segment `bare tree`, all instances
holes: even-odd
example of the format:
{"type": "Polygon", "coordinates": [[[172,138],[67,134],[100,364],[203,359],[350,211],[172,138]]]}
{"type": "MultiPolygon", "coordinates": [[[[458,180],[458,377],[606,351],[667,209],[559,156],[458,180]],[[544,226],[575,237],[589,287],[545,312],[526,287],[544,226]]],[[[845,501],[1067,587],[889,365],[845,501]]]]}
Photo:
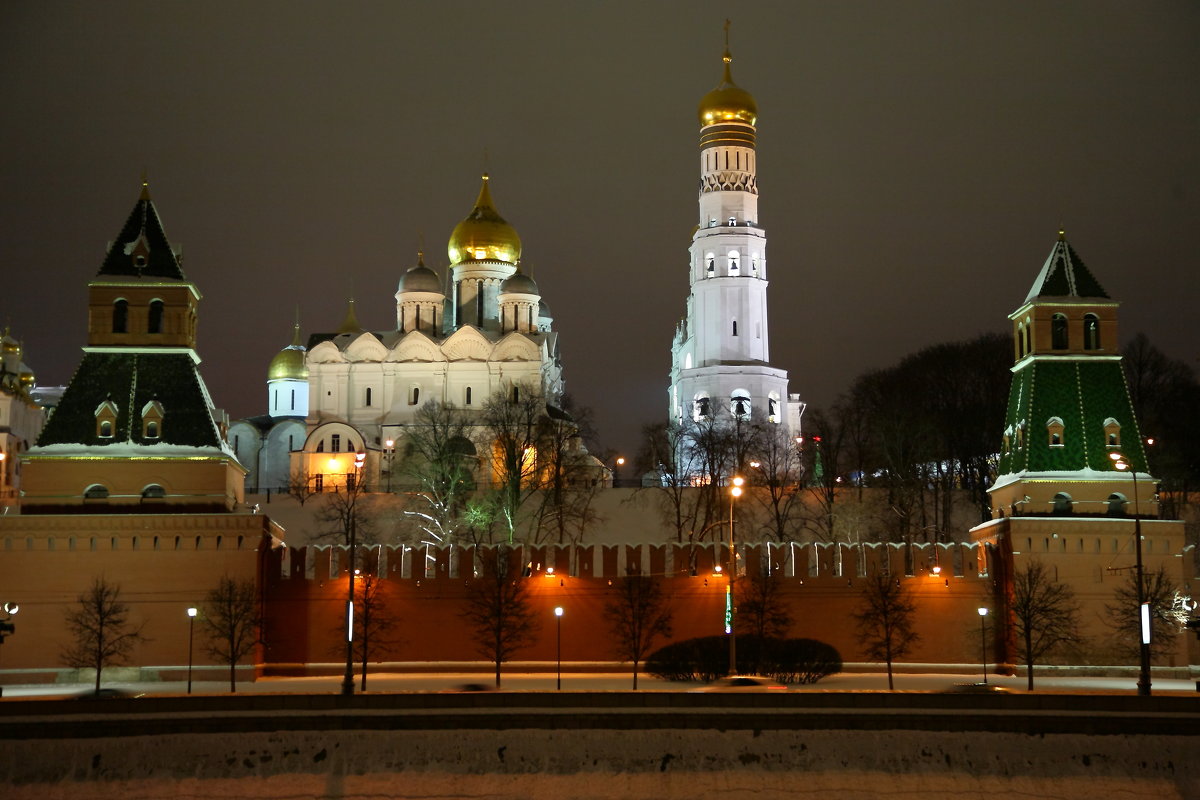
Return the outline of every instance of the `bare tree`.
{"type": "MultiPolygon", "coordinates": [[[[537,434],[539,459],[542,467],[542,501],[537,513],[539,541],[543,540],[540,532],[546,532],[560,543],[581,541],[586,530],[598,518],[592,504],[605,469],[587,451],[583,444],[581,428],[571,411],[547,405],[546,414],[540,421],[537,434]]],[[[565,396],[563,405],[571,408],[586,420],[590,420],[590,410],[578,407],[565,396]]]]}
{"type": "Polygon", "coordinates": [[[782,594],[783,583],[777,575],[762,572],[738,578],[736,603],[737,613],[736,622],[739,634],[751,635],[761,639],[786,637],[793,621],[782,594]]]}
{"type": "Polygon", "coordinates": [[[691,476],[694,470],[691,460],[693,450],[686,445],[685,425],[677,423],[657,423],[643,427],[643,446],[638,461],[641,471],[656,474],[657,481],[653,491],[659,494],[663,500],[664,519],[676,531],[676,540],[682,542],[687,534],[694,530],[696,509],[691,490],[691,476]]]}
{"type": "Polygon", "coordinates": [[[528,595],[528,588],[519,566],[513,563],[512,552],[507,546],[500,546],[477,555],[479,572],[470,586],[462,617],[472,631],[479,653],[494,663],[496,687],[501,686],[501,666],[520,650],[532,644],[539,629],[539,624],[528,595]]]}
{"type": "Polygon", "coordinates": [[[1043,563],[1033,560],[1014,575],[1013,611],[1018,642],[1018,651],[1027,668],[1027,687],[1031,692],[1034,687],[1034,664],[1058,647],[1079,643],[1079,609],[1070,586],[1053,579],[1043,563]]]}
{"type": "MultiPolygon", "coordinates": [[[[396,642],[391,635],[396,626],[396,619],[390,612],[385,586],[386,582],[378,577],[373,569],[362,569],[355,579],[355,607],[352,658],[360,664],[360,691],[367,691],[368,663],[381,651],[396,642]]],[[[341,621],[335,628],[337,640],[330,648],[331,655],[345,655],[345,622],[341,621]]]]}
{"type": "Polygon", "coordinates": [[[512,388],[511,393],[499,392],[485,402],[481,417],[484,429],[492,443],[492,461],[495,493],[498,499],[497,506],[503,524],[507,531],[507,544],[513,544],[520,510],[525,502],[540,486],[538,444],[539,427],[546,412],[546,399],[531,387],[518,385],[512,388]]]}
{"type": "MultiPolygon", "coordinates": [[[[1150,652],[1152,659],[1159,659],[1173,651],[1175,644],[1173,638],[1180,630],[1177,618],[1172,612],[1178,589],[1162,566],[1155,570],[1143,570],[1143,601],[1150,605],[1151,621],[1151,633],[1150,652]]],[[[1119,586],[1114,593],[1112,603],[1106,605],[1107,616],[1113,632],[1113,640],[1118,652],[1128,657],[1137,658],[1140,647],[1140,610],[1138,603],[1136,572],[1130,571],[1127,580],[1119,586]]]]}
{"type": "Polygon", "coordinates": [[[90,668],[95,670],[95,694],[99,694],[103,667],[123,664],[135,646],[148,640],[141,634],[142,626],[131,628],[129,606],[120,600],[120,585],[108,583],[104,577],[95,578],[91,587],[77,597],[77,607],[66,612],[66,625],[73,638],[71,645],[62,652],[64,663],[75,669],[90,668]]]}
{"type": "Polygon", "coordinates": [[[289,473],[287,488],[288,494],[297,500],[302,507],[310,498],[319,493],[315,486],[313,481],[302,471],[298,470],[294,470],[289,473]]]}
{"type": "Polygon", "coordinates": [[[614,652],[621,660],[633,662],[632,689],[637,690],[640,664],[659,638],[672,636],[672,613],[658,577],[631,574],[617,580],[614,585],[615,595],[605,604],[604,613],[612,637],[614,652]]]}
{"type": "Polygon", "coordinates": [[[866,579],[859,608],[853,615],[857,625],[859,641],[864,647],[867,658],[886,661],[889,691],[894,689],[892,665],[894,660],[907,655],[920,637],[913,628],[916,606],[909,594],[899,582],[880,572],[866,579]]]}
{"type": "Polygon", "coordinates": [[[235,580],[229,577],[222,577],[216,588],[207,593],[203,606],[201,624],[209,639],[206,651],[213,659],[229,666],[230,693],[236,692],[236,667],[241,660],[252,653],[260,640],[261,621],[260,608],[256,595],[256,587],[252,580],[235,580]]]}
{"type": "Polygon", "coordinates": [[[405,510],[405,515],[415,519],[424,536],[424,543],[436,546],[455,543],[461,540],[464,507],[475,488],[475,473],[479,465],[475,446],[471,440],[473,424],[467,413],[451,404],[432,401],[422,406],[416,413],[413,423],[408,426],[403,444],[404,456],[400,474],[415,488],[414,494],[421,502],[421,508],[405,510]]]}
{"type": "Polygon", "coordinates": [[[799,514],[803,507],[801,488],[804,473],[801,450],[791,431],[782,425],[765,421],[760,424],[760,431],[756,438],[759,447],[754,455],[758,468],[751,472],[751,494],[762,506],[767,513],[769,531],[777,542],[794,540],[799,514]]]}

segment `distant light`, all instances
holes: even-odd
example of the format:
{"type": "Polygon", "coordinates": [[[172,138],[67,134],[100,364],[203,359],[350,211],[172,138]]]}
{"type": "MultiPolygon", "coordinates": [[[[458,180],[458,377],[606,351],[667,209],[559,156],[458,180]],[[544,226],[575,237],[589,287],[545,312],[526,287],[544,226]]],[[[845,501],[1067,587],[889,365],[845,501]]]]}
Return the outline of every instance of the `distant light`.
{"type": "Polygon", "coordinates": [[[733,497],[740,497],[744,491],[739,486],[733,486],[730,491],[733,497]]]}
{"type": "Polygon", "coordinates": [[[9,602],[4,604],[3,609],[7,614],[14,615],[18,613],[19,609],[19,605],[16,603],[9,602]]]}
{"type": "Polygon", "coordinates": [[[626,464],[625,463],[625,458],[623,457],[619,457],[616,459],[616,463],[618,466],[626,464]]]}
{"type": "Polygon", "coordinates": [[[940,565],[936,565],[932,568],[932,572],[936,577],[936,575],[940,575],[941,571],[941,569],[940,565]]]}
{"type": "Polygon", "coordinates": [[[723,569],[721,565],[716,565],[713,570],[717,573],[722,573],[723,569]]]}
{"type": "Polygon", "coordinates": [[[197,616],[198,610],[196,607],[188,607],[187,610],[187,615],[193,618],[197,616]]]}
{"type": "Polygon", "coordinates": [[[986,616],[989,612],[988,608],[984,607],[978,607],[978,614],[982,617],[986,616]]]}
{"type": "Polygon", "coordinates": [[[738,476],[732,477],[732,482],[735,487],[740,487],[745,483],[744,478],[738,476]]]}
{"type": "Polygon", "coordinates": [[[749,465],[753,468],[758,468],[761,466],[760,462],[756,461],[751,461],[749,465]]]}
{"type": "Polygon", "coordinates": [[[554,612],[557,618],[558,617],[562,617],[563,615],[563,609],[560,605],[560,607],[555,607],[554,612]]]}
{"type": "Polygon", "coordinates": [[[554,572],[555,572],[554,567],[547,567],[545,572],[547,576],[553,576],[554,572]]]}
{"type": "Polygon", "coordinates": [[[335,458],[330,458],[328,462],[328,468],[330,472],[335,472],[338,468],[338,460],[335,458]]]}
{"type": "Polygon", "coordinates": [[[395,443],[396,442],[392,439],[387,439],[385,442],[386,448],[390,448],[394,447],[395,443]]]}

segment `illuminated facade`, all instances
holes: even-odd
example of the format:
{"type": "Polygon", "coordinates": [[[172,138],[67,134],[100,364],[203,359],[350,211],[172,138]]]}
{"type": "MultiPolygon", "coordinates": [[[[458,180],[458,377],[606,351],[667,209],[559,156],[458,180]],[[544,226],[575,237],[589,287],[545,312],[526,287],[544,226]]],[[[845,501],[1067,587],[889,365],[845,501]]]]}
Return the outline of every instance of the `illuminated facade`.
{"type": "Polygon", "coordinates": [[[21,343],[6,330],[0,337],[0,509],[15,503],[19,490],[19,458],[36,440],[45,422],[45,411],[34,395],[36,384],[34,372],[23,362],[21,343]]]}
{"type": "Polygon", "coordinates": [[[685,316],[679,324],[673,340],[669,409],[670,419],[676,422],[724,414],[748,417],[754,413],[798,432],[803,407],[798,394],[788,395],[788,373],[770,365],[767,297],[768,279],[765,231],[759,221],[758,204],[756,137],[757,107],[752,95],[735,85],[731,76],[731,56],[727,46],[724,55],[724,74],[721,84],[702,98],[699,107],[700,139],[699,217],[690,248],[689,294],[685,316]]]}
{"type": "Polygon", "coordinates": [[[324,489],[347,480],[337,454],[358,451],[368,452],[367,469],[372,476],[390,468],[394,443],[400,441],[422,405],[433,400],[476,412],[494,395],[517,396],[530,392],[542,394],[551,405],[559,402],[563,389],[557,334],[536,282],[520,268],[521,241],[515,229],[500,216],[491,197],[489,178],[485,173],[477,199],[469,215],[454,228],[447,247],[449,270],[444,277],[425,265],[423,253],[401,278],[395,296],[396,329],[368,332],[359,325],[353,299],[337,332],[310,336],[306,360],[309,391],[306,440],[302,451],[293,454],[293,472],[319,482],[324,489]]]}

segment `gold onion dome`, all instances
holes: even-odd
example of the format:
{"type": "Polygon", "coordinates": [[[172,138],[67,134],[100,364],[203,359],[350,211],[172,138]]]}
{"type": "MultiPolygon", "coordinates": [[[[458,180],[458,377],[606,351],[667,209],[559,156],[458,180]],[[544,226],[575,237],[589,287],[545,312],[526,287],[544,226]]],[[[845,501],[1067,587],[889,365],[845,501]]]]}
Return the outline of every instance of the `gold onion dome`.
{"type": "Polygon", "coordinates": [[[722,81],[716,88],[704,95],[699,104],[698,113],[700,124],[704,126],[726,122],[739,122],[754,126],[757,119],[757,105],[752,95],[734,84],[731,75],[731,66],[732,57],[727,47],[723,55],[724,72],[722,81]]]}
{"type": "Polygon", "coordinates": [[[277,354],[270,363],[268,371],[268,380],[308,380],[309,374],[305,361],[306,351],[300,340],[300,330],[298,322],[294,327],[294,334],[292,343],[277,354]]]}
{"type": "Polygon", "coordinates": [[[454,228],[448,244],[448,254],[451,265],[472,261],[500,261],[516,265],[521,256],[521,242],[516,230],[501,217],[495,208],[490,194],[488,173],[483,174],[481,188],[474,207],[469,215],[454,228]]]}

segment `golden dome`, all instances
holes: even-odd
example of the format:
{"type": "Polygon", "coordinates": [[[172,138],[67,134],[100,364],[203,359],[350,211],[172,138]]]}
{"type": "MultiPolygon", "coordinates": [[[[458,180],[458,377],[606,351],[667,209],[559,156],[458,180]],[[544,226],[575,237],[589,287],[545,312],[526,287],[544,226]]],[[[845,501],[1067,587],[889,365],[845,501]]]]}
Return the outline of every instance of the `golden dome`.
{"type": "Polygon", "coordinates": [[[21,372],[19,379],[20,385],[27,389],[31,389],[36,383],[36,378],[34,373],[26,368],[26,370],[21,372]]]}
{"type": "Polygon", "coordinates": [[[306,351],[300,340],[300,333],[299,322],[294,325],[294,334],[292,343],[279,352],[271,361],[268,370],[268,380],[308,380],[309,374],[305,361],[306,351]]]}
{"type": "Polygon", "coordinates": [[[516,265],[521,256],[521,241],[515,229],[506,222],[495,209],[489,190],[489,176],[485,173],[482,177],[482,186],[474,207],[469,215],[454,228],[448,244],[448,254],[451,266],[468,261],[500,261],[516,265]]]}
{"type": "Polygon", "coordinates": [[[724,68],[723,78],[718,87],[704,95],[699,104],[698,111],[699,120],[702,127],[723,122],[741,122],[752,126],[756,124],[757,116],[757,105],[752,95],[734,84],[731,75],[731,56],[728,46],[723,54],[724,68]]]}

